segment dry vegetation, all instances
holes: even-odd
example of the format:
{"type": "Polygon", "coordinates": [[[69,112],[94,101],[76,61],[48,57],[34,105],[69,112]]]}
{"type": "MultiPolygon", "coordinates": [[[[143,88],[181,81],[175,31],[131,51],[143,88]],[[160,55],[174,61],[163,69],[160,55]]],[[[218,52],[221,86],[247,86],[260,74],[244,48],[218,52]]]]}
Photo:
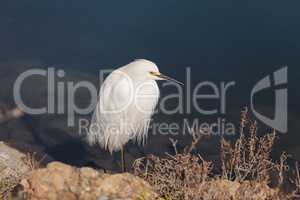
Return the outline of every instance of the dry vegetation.
{"type": "Polygon", "coordinates": [[[0,183],[0,199],[13,199],[9,196],[11,196],[11,191],[19,184],[20,180],[20,179],[13,177],[12,178],[8,178],[4,180],[3,179],[0,183]]]}
{"type": "MultiPolygon", "coordinates": [[[[14,175],[9,176],[3,180],[0,181],[0,199],[15,199],[12,197],[12,193],[14,189],[18,186],[20,182],[26,175],[17,171],[7,171],[7,170],[4,172],[5,169],[1,170],[0,169],[0,173],[11,173],[14,175]]],[[[22,162],[29,168],[29,172],[30,171],[37,169],[41,167],[40,164],[41,160],[38,160],[34,157],[36,157],[36,154],[35,153],[29,154],[31,153],[27,153],[25,157],[22,160],[22,162]]]]}
{"type": "MultiPolygon", "coordinates": [[[[241,111],[241,119],[239,135],[235,141],[228,141],[222,135],[220,138],[220,148],[219,163],[213,163],[206,160],[200,155],[191,154],[203,136],[203,134],[194,134],[190,145],[185,148],[183,152],[178,152],[176,146],[178,141],[170,139],[175,151],[175,155],[166,154],[166,157],[159,157],[152,155],[142,158],[136,160],[133,166],[134,174],[146,180],[156,191],[162,199],[172,200],[263,200],[300,199],[300,176],[297,163],[293,169],[289,168],[286,162],[289,156],[285,153],[282,153],[278,161],[273,161],[270,156],[275,141],[277,137],[275,131],[259,136],[257,130],[257,126],[256,122],[249,119],[247,109],[241,111]]],[[[0,199],[10,199],[10,192],[19,184],[21,177],[0,182],[0,199]]],[[[40,162],[35,160],[35,155],[28,154],[23,161],[32,170],[40,168],[40,162]]]]}
{"type": "Polygon", "coordinates": [[[133,166],[135,174],[149,182],[161,196],[163,198],[169,200],[186,199],[213,200],[241,200],[246,199],[261,200],[300,199],[300,177],[298,167],[294,171],[293,179],[290,180],[287,175],[290,170],[286,163],[288,155],[283,152],[278,162],[273,162],[270,156],[276,136],[275,131],[259,137],[257,133],[257,126],[256,122],[249,119],[247,109],[241,112],[240,134],[235,142],[231,143],[222,136],[220,142],[220,169],[213,170],[213,163],[206,161],[199,155],[193,155],[191,152],[201,138],[201,134],[194,134],[192,142],[190,146],[186,148],[184,152],[178,153],[176,147],[177,141],[171,140],[176,152],[174,156],[167,154],[167,158],[160,158],[152,155],[147,157],[136,160],[133,166]],[[284,189],[284,185],[293,183],[292,189],[288,191],[284,189]]]}

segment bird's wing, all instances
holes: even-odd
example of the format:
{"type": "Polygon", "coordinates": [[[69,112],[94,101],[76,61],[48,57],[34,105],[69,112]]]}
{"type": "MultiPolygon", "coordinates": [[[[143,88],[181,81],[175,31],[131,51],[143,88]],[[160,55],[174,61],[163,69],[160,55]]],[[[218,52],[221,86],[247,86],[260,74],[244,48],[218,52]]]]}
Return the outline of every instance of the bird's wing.
{"type": "Polygon", "coordinates": [[[101,87],[99,96],[100,102],[103,107],[102,108],[105,112],[108,108],[109,110],[108,111],[116,112],[120,112],[126,108],[130,101],[133,97],[133,92],[134,92],[132,79],[126,74],[121,71],[116,71],[112,72],[107,79],[106,79],[101,87]]]}
{"type": "Polygon", "coordinates": [[[124,135],[120,129],[120,124],[124,123],[125,118],[126,120],[126,113],[128,110],[131,101],[133,97],[133,87],[131,79],[126,74],[118,70],[111,73],[102,84],[99,95],[99,101],[93,116],[92,119],[91,125],[96,125],[97,127],[92,130],[92,126],[90,126],[90,130],[88,136],[88,140],[90,144],[99,143],[103,147],[115,150],[117,150],[117,147],[121,147],[124,142],[126,135],[124,135]]]}

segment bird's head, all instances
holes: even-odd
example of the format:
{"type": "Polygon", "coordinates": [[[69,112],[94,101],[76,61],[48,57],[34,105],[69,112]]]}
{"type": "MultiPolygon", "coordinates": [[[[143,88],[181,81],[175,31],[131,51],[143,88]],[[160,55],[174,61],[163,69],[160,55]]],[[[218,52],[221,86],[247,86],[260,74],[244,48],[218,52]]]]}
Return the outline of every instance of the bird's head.
{"type": "Polygon", "coordinates": [[[144,79],[157,80],[167,80],[175,82],[179,84],[183,85],[183,83],[176,80],[172,78],[162,74],[159,70],[155,63],[152,62],[148,60],[142,59],[137,59],[131,63],[132,73],[133,74],[137,77],[143,77],[144,79]]]}

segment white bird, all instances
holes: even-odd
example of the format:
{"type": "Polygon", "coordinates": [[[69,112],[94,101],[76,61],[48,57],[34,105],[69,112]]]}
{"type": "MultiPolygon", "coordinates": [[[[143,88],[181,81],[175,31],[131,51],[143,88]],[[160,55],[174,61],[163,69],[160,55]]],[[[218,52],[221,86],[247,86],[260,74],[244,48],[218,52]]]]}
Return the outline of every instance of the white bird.
{"type": "Polygon", "coordinates": [[[105,80],[101,86],[99,95],[99,99],[93,116],[87,137],[89,144],[98,144],[103,148],[107,149],[111,152],[121,150],[122,170],[125,171],[124,145],[131,139],[136,141],[140,144],[144,144],[147,138],[149,123],[158,102],[160,92],[156,80],[170,80],[180,84],[183,84],[160,73],[158,68],[155,63],[144,59],[138,59],[128,64],[113,71],[105,80]]]}

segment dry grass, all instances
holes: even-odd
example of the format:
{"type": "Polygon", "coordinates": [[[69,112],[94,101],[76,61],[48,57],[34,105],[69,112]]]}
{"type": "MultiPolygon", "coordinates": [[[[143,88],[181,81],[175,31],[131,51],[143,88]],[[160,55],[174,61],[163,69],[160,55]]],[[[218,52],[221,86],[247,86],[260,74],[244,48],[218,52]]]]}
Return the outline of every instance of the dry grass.
{"type": "Polygon", "coordinates": [[[36,153],[35,152],[33,153],[27,153],[25,157],[23,158],[23,162],[29,167],[30,171],[41,168],[41,163],[45,157],[45,156],[41,159],[38,160],[36,157],[36,153]]]}
{"type": "Polygon", "coordinates": [[[20,181],[21,180],[15,177],[11,177],[0,181],[0,199],[13,199],[9,196],[11,196],[11,192],[19,183],[20,181]]]}
{"type": "Polygon", "coordinates": [[[286,158],[287,160],[287,156],[284,152],[281,156],[280,162],[277,164],[272,161],[270,157],[272,150],[273,145],[276,137],[276,132],[274,131],[271,133],[264,135],[260,137],[257,136],[257,126],[255,121],[251,121],[247,116],[247,108],[241,113],[240,133],[239,138],[232,144],[224,139],[224,137],[221,137],[221,144],[220,157],[222,165],[222,178],[234,181],[255,180],[255,181],[269,183],[270,179],[271,171],[277,171],[278,179],[278,184],[283,184],[283,174],[287,167],[285,164],[286,158]],[[246,130],[248,134],[245,134],[245,130],[246,130]]]}
{"type": "Polygon", "coordinates": [[[148,181],[160,195],[168,199],[183,199],[189,196],[194,191],[190,191],[200,184],[205,183],[208,179],[208,175],[211,170],[211,163],[203,160],[200,157],[189,154],[178,154],[174,156],[170,156],[167,158],[159,158],[154,156],[148,157],[146,165],[143,164],[142,160],[137,160],[135,164],[135,174],[138,175],[148,181]],[[198,164],[200,159],[203,164],[198,164]]]}
{"type": "MultiPolygon", "coordinates": [[[[18,186],[22,178],[23,178],[27,175],[14,170],[13,174],[4,179],[3,178],[0,182],[0,199],[15,199],[12,197],[12,193],[14,189],[18,186]]],[[[36,169],[40,168],[40,166],[41,160],[38,160],[34,157],[36,157],[36,154],[34,153],[30,154],[29,152],[22,160],[23,163],[28,167],[29,171],[29,172],[36,169]]]]}
{"type": "Polygon", "coordinates": [[[249,119],[247,108],[241,112],[240,134],[235,142],[231,143],[222,136],[220,142],[220,166],[219,173],[212,174],[213,163],[206,161],[199,155],[192,155],[191,152],[201,138],[201,134],[198,135],[194,134],[191,145],[186,148],[184,152],[178,153],[176,147],[177,141],[171,140],[176,153],[174,156],[168,154],[166,158],[160,158],[152,155],[145,158],[137,159],[133,166],[135,174],[149,182],[161,196],[162,198],[170,200],[185,199],[185,200],[194,199],[208,200],[213,199],[224,200],[249,199],[274,200],[279,199],[295,199],[299,198],[300,186],[300,177],[298,169],[295,172],[295,180],[292,180],[295,186],[294,190],[288,194],[283,190],[283,186],[287,181],[286,172],[289,170],[286,162],[288,155],[283,152],[278,162],[274,162],[270,157],[276,137],[275,131],[259,137],[257,133],[257,126],[256,122],[249,119]]]}

